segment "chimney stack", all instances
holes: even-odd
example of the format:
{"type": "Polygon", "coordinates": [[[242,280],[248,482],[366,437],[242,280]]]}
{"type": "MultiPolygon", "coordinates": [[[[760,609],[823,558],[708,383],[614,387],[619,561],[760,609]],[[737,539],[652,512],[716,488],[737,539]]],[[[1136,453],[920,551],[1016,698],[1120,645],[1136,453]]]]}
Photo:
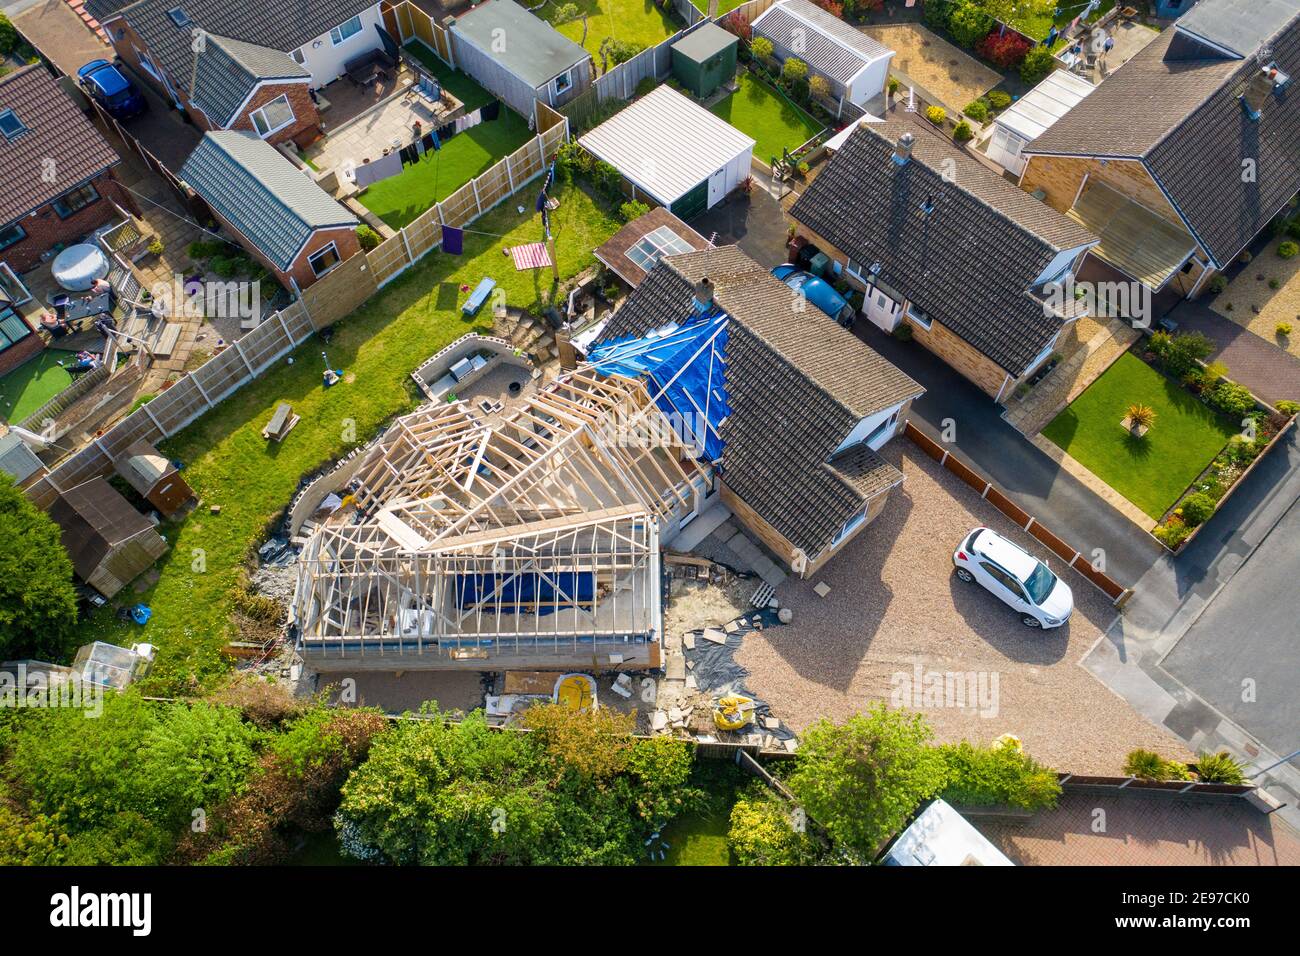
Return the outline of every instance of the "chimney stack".
{"type": "Polygon", "coordinates": [[[892,160],[896,165],[901,166],[905,165],[910,160],[914,141],[914,135],[909,132],[905,132],[898,139],[892,155],[892,160]]]}
{"type": "Polygon", "coordinates": [[[714,298],[714,283],[705,275],[695,286],[693,306],[697,314],[703,314],[713,308],[714,298]]]}

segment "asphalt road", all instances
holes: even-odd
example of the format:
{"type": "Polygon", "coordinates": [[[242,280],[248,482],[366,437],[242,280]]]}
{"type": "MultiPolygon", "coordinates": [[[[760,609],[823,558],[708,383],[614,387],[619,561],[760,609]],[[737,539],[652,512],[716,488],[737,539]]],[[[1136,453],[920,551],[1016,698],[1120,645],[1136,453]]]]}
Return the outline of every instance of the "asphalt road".
{"type": "Polygon", "coordinates": [[[1300,576],[1300,501],[1295,502],[1162,662],[1163,668],[1274,751],[1284,755],[1300,748],[1300,599],[1295,592],[1300,576]],[[1244,681],[1254,681],[1255,702],[1242,701],[1244,681]]]}
{"type": "Polygon", "coordinates": [[[861,319],[856,330],[858,336],[928,390],[912,407],[912,417],[921,421],[936,438],[952,420],[956,449],[1023,508],[1089,558],[1095,548],[1105,549],[1106,572],[1126,586],[1132,586],[1164,553],[1157,542],[1068,473],[1001,418],[1001,408],[965,378],[921,346],[912,342],[901,342],[861,319]]]}

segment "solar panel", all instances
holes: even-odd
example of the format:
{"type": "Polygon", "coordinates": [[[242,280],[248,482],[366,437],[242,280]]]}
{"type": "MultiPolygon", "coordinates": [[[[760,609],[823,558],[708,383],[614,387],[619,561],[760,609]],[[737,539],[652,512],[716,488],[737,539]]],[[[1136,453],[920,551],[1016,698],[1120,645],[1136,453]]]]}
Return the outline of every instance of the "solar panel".
{"type": "Polygon", "coordinates": [[[670,227],[661,226],[640,240],[628,251],[627,256],[633,263],[648,273],[655,267],[664,255],[672,255],[693,251],[691,244],[674,232],[670,227]]]}

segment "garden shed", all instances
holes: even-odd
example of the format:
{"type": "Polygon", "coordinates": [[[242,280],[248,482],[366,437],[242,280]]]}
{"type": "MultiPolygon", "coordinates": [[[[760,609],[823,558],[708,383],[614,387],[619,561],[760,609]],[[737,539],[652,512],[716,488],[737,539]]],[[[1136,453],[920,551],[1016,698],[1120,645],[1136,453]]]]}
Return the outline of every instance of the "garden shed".
{"type": "Polygon", "coordinates": [[[450,32],[454,62],[463,71],[525,118],[532,118],[537,99],[555,108],[562,105],[590,87],[592,80],[591,56],[587,51],[511,0],[488,0],[455,17],[444,20],[450,32]]]}
{"type": "Polygon", "coordinates": [[[738,37],[712,23],[706,23],[673,44],[671,48],[673,74],[686,89],[701,99],[707,98],[736,74],[738,37]]]}
{"type": "Polygon", "coordinates": [[[151,445],[145,442],[137,442],[128,447],[126,456],[115,462],[115,470],[125,480],[165,517],[171,517],[194,497],[194,493],[181,476],[177,467],[151,445]]]}
{"type": "Polygon", "coordinates": [[[718,203],[749,176],[755,141],[666,84],[657,88],[578,139],[582,147],[599,159],[613,165],[632,187],[633,198],[667,207],[677,216],[686,221],[718,203]]]}
{"type": "Polygon", "coordinates": [[[831,98],[862,106],[883,92],[894,51],[807,0],[780,0],[752,22],[753,36],[766,38],[773,43],[773,56],[783,63],[789,58],[798,58],[809,66],[809,76],[821,76],[828,81],[831,98]]]}
{"type": "Polygon", "coordinates": [[[68,552],[77,575],[105,597],[111,597],[149,567],[166,551],[167,545],[148,519],[133,508],[128,501],[103,478],[97,477],[62,492],[49,509],[50,516],[60,528],[62,544],[68,552]]]}

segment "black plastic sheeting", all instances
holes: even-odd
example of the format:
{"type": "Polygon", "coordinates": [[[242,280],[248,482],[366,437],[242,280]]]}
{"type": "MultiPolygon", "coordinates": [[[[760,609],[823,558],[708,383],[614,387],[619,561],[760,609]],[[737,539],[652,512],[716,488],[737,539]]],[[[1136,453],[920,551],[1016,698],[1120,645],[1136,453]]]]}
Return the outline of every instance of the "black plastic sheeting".
{"type": "Polygon", "coordinates": [[[778,740],[794,739],[795,735],[784,723],[776,730],[767,730],[762,723],[762,718],[774,716],[769,705],[749,689],[746,683],[749,672],[735,660],[735,655],[748,635],[755,633],[756,629],[751,623],[756,616],[761,619],[763,629],[781,626],[774,610],[752,610],[742,617],[747,623],[731,633],[726,634],[726,643],[718,644],[703,638],[703,630],[694,631],[695,647],[690,650],[682,649],[686,660],[694,664],[687,672],[694,676],[699,691],[715,698],[736,694],[752,698],[755,702],[754,721],[750,727],[736,733],[770,734],[778,740]]]}

